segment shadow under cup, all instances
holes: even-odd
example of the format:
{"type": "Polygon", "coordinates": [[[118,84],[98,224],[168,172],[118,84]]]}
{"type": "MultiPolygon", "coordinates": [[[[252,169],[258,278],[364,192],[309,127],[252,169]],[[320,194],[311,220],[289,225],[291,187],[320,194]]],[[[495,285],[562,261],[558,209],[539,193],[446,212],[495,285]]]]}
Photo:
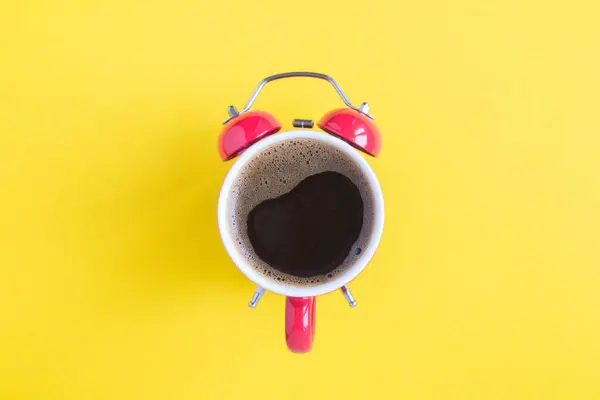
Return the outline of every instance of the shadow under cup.
{"type": "Polygon", "coordinates": [[[371,258],[379,241],[383,223],[383,201],[380,187],[371,168],[355,149],[338,139],[321,133],[308,131],[293,131],[272,136],[254,145],[238,158],[232,167],[224,183],[219,201],[219,222],[222,238],[229,254],[240,270],[250,279],[265,289],[284,295],[316,295],[337,289],[358,275],[371,258]],[[299,277],[283,273],[264,262],[255,254],[247,233],[247,220],[249,212],[262,201],[286,194],[306,178],[325,171],[337,172],[349,178],[359,190],[363,203],[363,224],[358,238],[342,263],[327,274],[310,277],[299,277]]]}

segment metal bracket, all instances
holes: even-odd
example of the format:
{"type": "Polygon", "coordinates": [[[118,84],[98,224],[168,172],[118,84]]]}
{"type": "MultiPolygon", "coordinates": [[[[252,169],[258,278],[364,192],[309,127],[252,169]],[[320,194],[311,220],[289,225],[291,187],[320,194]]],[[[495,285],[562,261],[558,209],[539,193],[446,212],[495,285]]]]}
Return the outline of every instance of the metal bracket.
{"type": "Polygon", "coordinates": [[[286,78],[297,77],[302,77],[315,78],[325,80],[331,84],[346,105],[350,108],[361,113],[371,119],[375,119],[372,115],[368,114],[370,108],[368,103],[361,103],[360,106],[356,107],[352,104],[335,80],[331,77],[327,75],[313,72],[289,72],[270,76],[262,80],[254,91],[252,95],[242,110],[238,111],[234,106],[229,106],[228,111],[229,117],[223,124],[227,123],[233,118],[248,111],[255,101],[258,95],[266,84],[273,81],[286,78]]]}
{"type": "Polygon", "coordinates": [[[257,287],[250,302],[248,303],[249,307],[254,309],[266,291],[266,290],[261,287],[257,287]]]}
{"type": "Polygon", "coordinates": [[[357,303],[352,294],[347,286],[342,286],[341,289],[342,293],[350,306],[350,307],[354,308],[357,304],[357,303]]]}

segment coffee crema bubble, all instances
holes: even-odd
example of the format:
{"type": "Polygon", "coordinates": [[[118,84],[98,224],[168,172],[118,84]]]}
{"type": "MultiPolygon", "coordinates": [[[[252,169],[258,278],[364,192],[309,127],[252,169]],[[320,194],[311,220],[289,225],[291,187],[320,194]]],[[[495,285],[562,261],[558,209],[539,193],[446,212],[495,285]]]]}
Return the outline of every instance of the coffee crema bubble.
{"type": "Polygon", "coordinates": [[[228,202],[228,212],[229,226],[241,255],[245,258],[246,262],[262,275],[276,282],[293,286],[314,286],[334,279],[354,264],[367,244],[373,232],[374,210],[374,201],[371,187],[360,166],[342,151],[331,145],[315,139],[301,138],[303,139],[290,139],[272,144],[253,156],[242,168],[233,185],[228,202]],[[332,270],[322,275],[306,277],[300,277],[284,273],[272,267],[257,256],[250,241],[247,230],[247,221],[250,211],[265,200],[277,198],[289,192],[306,178],[327,171],[332,171],[344,175],[358,188],[363,205],[362,227],[356,241],[341,264],[332,270]]]}

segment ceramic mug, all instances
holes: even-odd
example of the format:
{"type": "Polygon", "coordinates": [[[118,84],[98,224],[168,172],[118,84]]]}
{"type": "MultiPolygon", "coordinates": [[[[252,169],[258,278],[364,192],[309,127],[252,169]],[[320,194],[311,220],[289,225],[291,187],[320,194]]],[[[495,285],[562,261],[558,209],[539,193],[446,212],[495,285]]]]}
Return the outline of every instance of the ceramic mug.
{"type": "Polygon", "coordinates": [[[238,268],[244,275],[258,286],[250,305],[253,309],[265,291],[269,291],[286,296],[285,313],[285,333],[287,345],[290,350],[297,353],[307,352],[311,349],[315,334],[315,317],[316,297],[340,289],[351,306],[357,305],[346,285],[363,271],[373,256],[380,241],[384,223],[384,204],[382,192],[378,181],[371,167],[359,153],[355,147],[335,136],[323,132],[308,130],[298,130],[274,134],[266,137],[246,148],[232,165],[221,188],[218,204],[218,223],[221,239],[228,254],[238,268]],[[232,225],[232,211],[231,203],[235,188],[242,172],[249,162],[265,153],[264,150],[273,145],[288,140],[316,140],[339,151],[358,171],[365,181],[370,201],[369,210],[371,214],[370,231],[357,254],[350,254],[351,259],[344,270],[330,280],[306,286],[297,286],[272,279],[261,273],[247,259],[238,245],[232,225]]]}

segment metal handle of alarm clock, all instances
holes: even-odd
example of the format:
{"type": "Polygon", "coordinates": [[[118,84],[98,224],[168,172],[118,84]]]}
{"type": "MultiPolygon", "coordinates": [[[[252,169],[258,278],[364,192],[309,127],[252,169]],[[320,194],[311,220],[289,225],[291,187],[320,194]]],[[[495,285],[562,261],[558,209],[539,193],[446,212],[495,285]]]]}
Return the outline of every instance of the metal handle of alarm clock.
{"type": "Polygon", "coordinates": [[[371,119],[375,119],[372,115],[368,114],[369,110],[369,105],[365,102],[361,103],[360,106],[356,107],[352,104],[341,88],[333,78],[325,74],[310,72],[289,72],[270,76],[262,80],[256,88],[248,101],[242,110],[238,111],[234,106],[229,106],[228,111],[230,117],[224,123],[224,124],[233,118],[248,111],[255,101],[261,91],[266,84],[273,81],[286,78],[303,77],[313,78],[325,80],[331,84],[345,104],[350,108],[361,113],[371,119]]]}

